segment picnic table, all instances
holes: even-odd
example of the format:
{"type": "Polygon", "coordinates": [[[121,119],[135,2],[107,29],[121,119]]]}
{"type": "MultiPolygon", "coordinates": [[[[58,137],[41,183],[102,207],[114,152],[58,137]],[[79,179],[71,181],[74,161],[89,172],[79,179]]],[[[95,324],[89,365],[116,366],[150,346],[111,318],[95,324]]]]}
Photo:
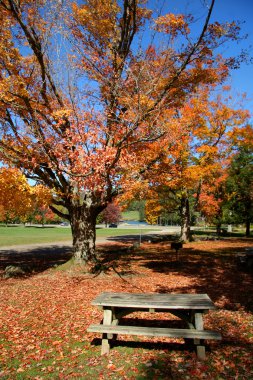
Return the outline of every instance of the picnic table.
{"type": "Polygon", "coordinates": [[[102,308],[103,312],[103,319],[100,325],[90,325],[86,331],[91,332],[102,333],[102,341],[101,354],[109,353],[110,349],[111,341],[118,334],[162,337],[170,337],[190,339],[195,343],[198,359],[205,359],[205,350],[204,339],[221,339],[221,335],[217,332],[208,330],[204,330],[203,321],[203,314],[215,308],[215,306],[207,294],[175,294],[131,293],[123,293],[103,292],[92,301],[92,305],[102,308]],[[151,327],[143,326],[127,326],[120,324],[122,317],[134,312],[139,312],[141,311],[153,313],[160,312],[168,312],[178,317],[187,323],[188,328],[151,327]]]}

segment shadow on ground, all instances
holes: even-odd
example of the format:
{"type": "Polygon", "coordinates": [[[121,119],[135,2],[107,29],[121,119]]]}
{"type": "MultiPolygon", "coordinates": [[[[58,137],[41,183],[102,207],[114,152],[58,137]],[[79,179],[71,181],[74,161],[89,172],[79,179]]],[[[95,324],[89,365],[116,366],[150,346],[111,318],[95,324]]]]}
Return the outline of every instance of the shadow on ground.
{"type": "MultiPolygon", "coordinates": [[[[146,277],[154,273],[162,276],[162,281],[157,281],[156,292],[167,293],[175,292],[180,293],[207,293],[214,302],[227,309],[236,310],[240,305],[251,311],[253,310],[253,278],[252,273],[248,273],[238,268],[235,257],[237,253],[245,251],[245,243],[253,245],[253,240],[236,239],[236,248],[233,244],[233,240],[227,240],[223,242],[208,242],[202,246],[196,243],[184,246],[180,251],[178,261],[175,253],[170,246],[173,237],[169,235],[162,235],[151,234],[143,236],[142,246],[135,248],[133,244],[138,239],[138,235],[129,235],[111,238],[109,244],[100,245],[97,248],[102,264],[114,270],[113,275],[140,277],[140,283],[146,277]],[[179,279],[177,284],[170,282],[170,275],[177,276],[179,279]],[[186,279],[185,283],[180,283],[180,276],[186,279]]],[[[13,249],[7,250],[0,250],[0,270],[3,274],[6,267],[10,265],[23,267],[28,276],[62,264],[71,258],[72,251],[70,246],[56,246],[38,247],[33,249],[19,250],[13,249]]]]}
{"type": "Polygon", "coordinates": [[[153,233],[151,234],[142,234],[128,235],[124,235],[108,237],[107,240],[110,241],[133,244],[134,243],[142,243],[146,242],[155,243],[165,241],[169,241],[174,240],[178,237],[175,235],[159,234],[155,234],[153,233]]]}
{"type": "MultiPolygon", "coordinates": [[[[3,273],[8,266],[16,266],[24,270],[26,276],[44,271],[50,268],[61,265],[70,259],[72,255],[72,248],[66,245],[48,245],[39,247],[38,246],[29,248],[28,245],[26,249],[17,247],[8,249],[8,250],[0,248],[0,274],[3,273]]],[[[118,243],[124,245],[124,243],[131,244],[135,242],[139,242],[140,238],[139,235],[126,235],[122,236],[118,236],[109,238],[107,240],[116,244],[118,250],[118,243]]],[[[163,236],[156,234],[151,234],[142,236],[142,242],[146,242],[150,241],[155,242],[167,240],[169,236],[163,236]]],[[[108,250],[105,246],[104,251],[108,250]]]]}
{"type": "Polygon", "coordinates": [[[134,275],[135,268],[137,268],[136,275],[141,276],[147,276],[150,271],[162,276],[162,282],[158,281],[157,285],[156,292],[165,293],[177,292],[178,293],[207,293],[214,302],[218,303],[220,307],[232,310],[236,310],[242,306],[248,310],[253,312],[253,276],[251,272],[247,272],[238,266],[236,258],[237,253],[245,252],[245,243],[252,245],[253,240],[236,239],[236,246],[233,247],[234,239],[214,243],[208,242],[205,247],[199,248],[199,244],[194,244],[193,248],[186,246],[179,252],[179,259],[178,261],[174,250],[171,250],[170,241],[157,244],[144,244],[139,248],[135,249],[123,248],[116,248],[108,247],[106,252],[106,247],[102,250],[101,258],[105,264],[114,266],[121,275],[134,275]],[[178,276],[178,284],[171,284],[170,280],[171,276],[178,276]],[[187,279],[181,284],[180,277],[187,279]]]}
{"type": "Polygon", "coordinates": [[[71,258],[72,251],[71,247],[67,246],[53,246],[48,247],[38,247],[31,249],[27,249],[20,251],[18,249],[2,250],[0,248],[0,271],[4,271],[7,266],[17,266],[23,268],[27,275],[41,272],[45,270],[62,264],[71,258]]]}

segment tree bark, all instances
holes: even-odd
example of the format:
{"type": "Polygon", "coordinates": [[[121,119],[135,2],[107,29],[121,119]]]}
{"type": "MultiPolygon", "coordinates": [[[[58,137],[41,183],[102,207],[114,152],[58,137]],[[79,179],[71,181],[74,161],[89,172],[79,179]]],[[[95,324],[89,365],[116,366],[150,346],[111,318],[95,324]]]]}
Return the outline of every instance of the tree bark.
{"type": "Polygon", "coordinates": [[[219,237],[221,234],[221,225],[222,225],[220,221],[218,221],[216,225],[216,232],[219,237]]]}
{"type": "Polygon", "coordinates": [[[184,242],[186,242],[190,240],[190,212],[189,199],[187,194],[183,194],[181,200],[181,240],[184,242]]]}
{"type": "Polygon", "coordinates": [[[95,247],[96,232],[95,227],[96,223],[93,216],[82,207],[77,207],[73,212],[71,216],[71,224],[73,243],[73,248],[75,263],[82,263],[95,262],[96,258],[95,247]]]}
{"type": "Polygon", "coordinates": [[[252,210],[252,202],[251,197],[248,197],[245,206],[245,226],[246,228],[245,233],[246,237],[250,237],[250,230],[252,210]]]}
{"type": "Polygon", "coordinates": [[[246,232],[245,230],[246,234],[246,237],[250,237],[250,219],[246,219],[245,226],[246,224],[246,232]]]}
{"type": "Polygon", "coordinates": [[[88,272],[97,262],[97,257],[95,248],[96,234],[96,220],[97,216],[102,209],[96,205],[95,206],[91,196],[86,195],[84,200],[80,202],[73,201],[73,202],[69,211],[73,242],[73,256],[75,264],[81,264],[87,267],[88,272]]]}

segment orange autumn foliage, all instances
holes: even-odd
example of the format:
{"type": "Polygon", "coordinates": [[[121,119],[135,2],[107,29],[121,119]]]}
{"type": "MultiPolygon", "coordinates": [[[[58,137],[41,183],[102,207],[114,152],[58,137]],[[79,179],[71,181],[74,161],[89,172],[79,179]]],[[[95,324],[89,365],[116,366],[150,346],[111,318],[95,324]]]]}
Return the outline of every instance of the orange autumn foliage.
{"type": "Polygon", "coordinates": [[[89,261],[95,258],[95,221],[97,216],[114,197],[135,185],[143,173],[157,167],[164,158],[165,146],[173,159],[173,151],[187,132],[187,126],[176,123],[176,113],[197,90],[200,85],[225,81],[231,61],[215,54],[215,49],[225,42],[239,38],[239,26],[235,23],[210,23],[214,0],[211,0],[205,19],[196,39],[192,40],[192,28],[195,34],[194,19],[187,15],[173,15],[168,12],[158,18],[145,1],[133,0],[115,1],[89,0],[84,3],[70,1],[66,4],[60,1],[2,0],[0,4],[0,125],[0,159],[9,164],[22,169],[26,176],[44,184],[54,192],[52,209],[59,217],[68,219],[72,228],[75,254],[78,259],[89,261]],[[141,41],[144,30],[151,39],[137,49],[137,41],[141,41]],[[159,43],[155,44],[152,38],[153,32],[157,33],[159,43]],[[68,211],[63,213],[58,206],[68,211]]]}
{"type": "Polygon", "coordinates": [[[136,183],[128,193],[129,198],[142,194],[145,189],[144,198],[152,199],[153,205],[154,210],[154,219],[164,211],[161,205],[163,194],[166,199],[168,189],[177,194],[178,201],[195,193],[198,210],[209,220],[219,213],[222,202],[220,190],[225,183],[227,176],[227,170],[233,157],[232,150],[236,140],[247,145],[245,130],[250,137],[249,126],[244,127],[250,115],[248,111],[241,108],[232,108],[229,104],[229,97],[225,96],[226,89],[222,98],[219,94],[215,99],[213,95],[214,86],[200,88],[198,93],[187,102],[183,107],[178,110],[177,115],[170,119],[170,126],[174,126],[177,132],[181,131],[181,137],[171,146],[163,140],[164,155],[160,157],[159,163],[152,168],[152,175],[149,175],[147,180],[136,183]]]}

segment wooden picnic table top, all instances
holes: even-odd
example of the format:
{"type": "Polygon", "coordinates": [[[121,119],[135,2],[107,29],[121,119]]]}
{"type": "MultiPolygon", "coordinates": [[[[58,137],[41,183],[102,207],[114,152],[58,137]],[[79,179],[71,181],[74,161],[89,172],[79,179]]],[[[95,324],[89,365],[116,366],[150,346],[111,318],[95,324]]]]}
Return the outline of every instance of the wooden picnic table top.
{"type": "Polygon", "coordinates": [[[168,310],[177,309],[204,310],[215,309],[215,306],[207,294],[165,294],[143,293],[123,293],[103,292],[92,301],[92,305],[113,307],[134,308],[149,309],[147,308],[168,310]]]}

